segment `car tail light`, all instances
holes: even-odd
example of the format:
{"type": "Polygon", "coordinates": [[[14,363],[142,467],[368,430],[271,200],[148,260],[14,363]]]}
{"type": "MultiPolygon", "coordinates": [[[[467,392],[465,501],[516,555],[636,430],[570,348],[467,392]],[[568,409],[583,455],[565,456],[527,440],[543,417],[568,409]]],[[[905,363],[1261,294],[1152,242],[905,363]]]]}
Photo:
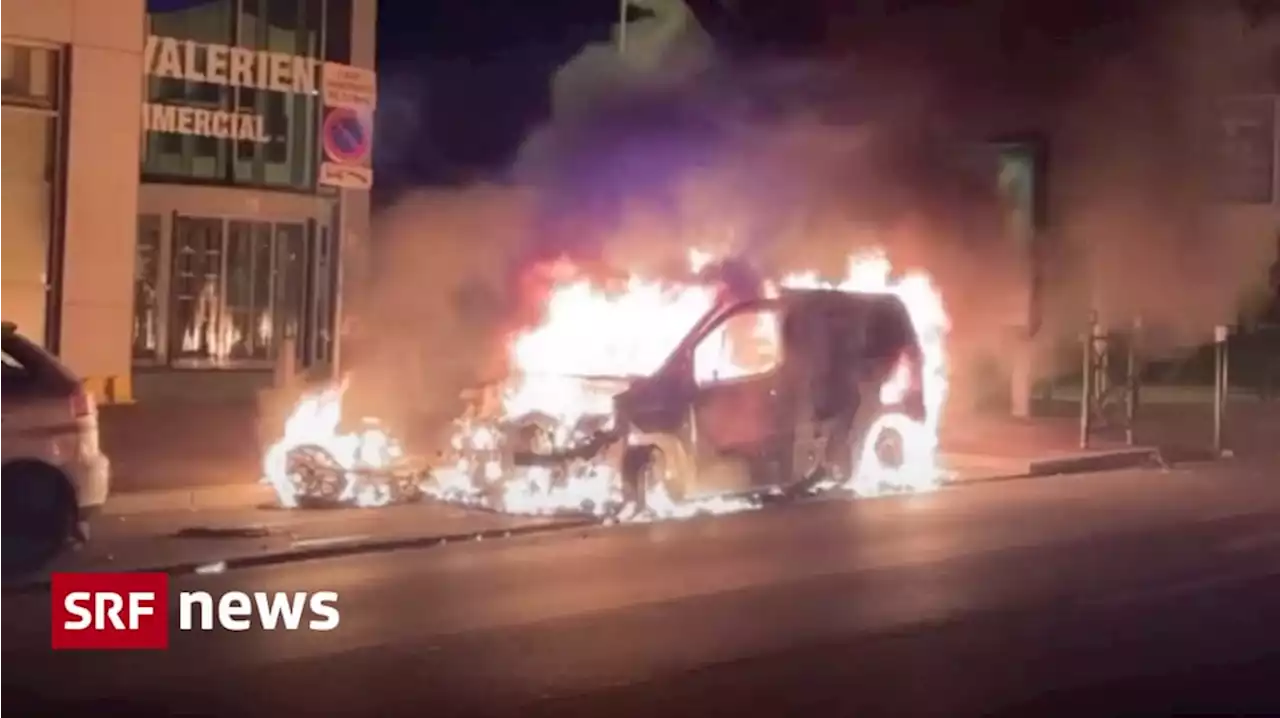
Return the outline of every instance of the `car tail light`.
{"type": "Polygon", "coordinates": [[[78,387],[71,396],[71,406],[72,412],[75,418],[83,418],[91,416],[95,413],[96,407],[93,396],[82,387],[78,387]]]}

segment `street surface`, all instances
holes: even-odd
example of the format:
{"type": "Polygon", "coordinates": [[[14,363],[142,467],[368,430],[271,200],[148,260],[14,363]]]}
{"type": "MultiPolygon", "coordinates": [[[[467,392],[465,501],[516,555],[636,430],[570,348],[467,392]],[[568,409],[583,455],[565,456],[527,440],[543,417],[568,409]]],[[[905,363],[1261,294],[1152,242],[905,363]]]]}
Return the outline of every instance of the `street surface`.
{"type": "Polygon", "coordinates": [[[24,715],[315,715],[408,716],[939,715],[1280,714],[1280,473],[1270,464],[1228,464],[1168,471],[1139,470],[979,484],[932,494],[856,502],[824,501],[686,522],[567,530],[528,537],[367,554],[173,579],[174,590],[337,590],[343,623],[330,633],[177,633],[169,653],[50,652],[48,594],[6,595],[3,617],[4,707],[24,715]]]}

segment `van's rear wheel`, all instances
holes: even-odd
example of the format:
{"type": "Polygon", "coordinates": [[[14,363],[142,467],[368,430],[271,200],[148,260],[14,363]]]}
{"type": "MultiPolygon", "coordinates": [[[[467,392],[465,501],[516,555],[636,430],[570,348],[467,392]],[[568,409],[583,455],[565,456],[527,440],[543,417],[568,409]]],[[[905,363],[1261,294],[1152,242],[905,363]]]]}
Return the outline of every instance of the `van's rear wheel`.
{"type": "Polygon", "coordinates": [[[17,463],[4,468],[2,499],[3,535],[2,561],[4,577],[18,576],[42,569],[61,553],[75,532],[78,512],[73,491],[62,474],[51,467],[33,463],[17,463]]]}
{"type": "Polygon", "coordinates": [[[900,469],[905,461],[905,439],[897,428],[887,427],[879,431],[875,437],[869,437],[875,442],[873,450],[880,466],[895,470],[900,469]]]}

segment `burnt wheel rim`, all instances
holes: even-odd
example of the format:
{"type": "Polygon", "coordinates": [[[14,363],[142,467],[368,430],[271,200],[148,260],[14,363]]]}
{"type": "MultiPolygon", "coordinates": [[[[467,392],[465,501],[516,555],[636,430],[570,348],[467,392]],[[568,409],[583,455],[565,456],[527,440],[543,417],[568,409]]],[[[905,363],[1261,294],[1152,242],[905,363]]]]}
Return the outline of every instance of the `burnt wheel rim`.
{"type": "Polygon", "coordinates": [[[905,461],[904,437],[897,429],[888,428],[879,432],[874,439],[874,453],[880,465],[890,469],[901,468],[905,461]]]}

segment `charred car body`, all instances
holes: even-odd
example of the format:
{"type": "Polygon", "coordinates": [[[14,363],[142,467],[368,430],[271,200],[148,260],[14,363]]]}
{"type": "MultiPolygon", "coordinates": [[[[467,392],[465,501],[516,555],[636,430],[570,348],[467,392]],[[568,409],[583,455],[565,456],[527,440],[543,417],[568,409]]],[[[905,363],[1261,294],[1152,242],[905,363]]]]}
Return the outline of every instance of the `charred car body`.
{"type": "MultiPolygon", "coordinates": [[[[881,462],[892,465],[901,449],[893,432],[870,431],[880,417],[892,413],[920,423],[926,419],[923,352],[906,307],[896,295],[816,290],[784,290],[771,296],[741,294],[726,298],[695,325],[657,372],[645,377],[582,379],[613,395],[611,415],[586,417],[571,427],[559,426],[548,417],[526,415],[498,427],[492,441],[467,447],[464,463],[479,472],[482,466],[502,465],[473,481],[497,491],[509,472],[534,468],[548,472],[549,481],[567,481],[585,472],[605,473],[617,480],[616,506],[641,506],[659,496],[676,503],[723,495],[802,490],[824,479],[853,477],[868,441],[877,441],[876,454],[881,462]]],[[[601,514],[613,509],[585,507],[601,514]]]]}

